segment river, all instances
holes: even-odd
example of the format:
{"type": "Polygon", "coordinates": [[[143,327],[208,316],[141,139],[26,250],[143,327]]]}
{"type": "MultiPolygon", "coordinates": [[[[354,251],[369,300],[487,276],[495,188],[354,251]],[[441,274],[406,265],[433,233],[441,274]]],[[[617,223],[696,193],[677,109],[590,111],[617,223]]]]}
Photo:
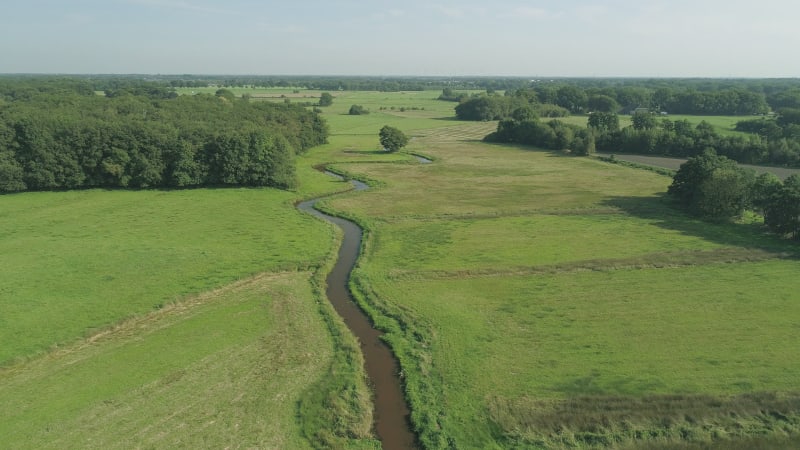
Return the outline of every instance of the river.
{"type": "MultiPolygon", "coordinates": [[[[342,229],[344,235],[335,266],[327,277],[327,296],[334,308],[354,335],[358,338],[365,361],[365,367],[373,393],[374,407],[374,429],[382,443],[382,448],[389,450],[402,450],[415,449],[416,438],[411,430],[409,417],[410,411],[403,395],[399,365],[390,348],[381,338],[383,332],[374,328],[369,318],[357,305],[353,299],[348,286],[351,272],[358,258],[361,246],[362,230],[358,225],[351,221],[320,212],[313,207],[319,199],[314,199],[297,204],[299,209],[336,225],[342,229]]],[[[354,189],[358,191],[368,189],[367,185],[358,181],[352,181],[354,189]]],[[[339,176],[328,171],[331,176],[339,176]]]]}

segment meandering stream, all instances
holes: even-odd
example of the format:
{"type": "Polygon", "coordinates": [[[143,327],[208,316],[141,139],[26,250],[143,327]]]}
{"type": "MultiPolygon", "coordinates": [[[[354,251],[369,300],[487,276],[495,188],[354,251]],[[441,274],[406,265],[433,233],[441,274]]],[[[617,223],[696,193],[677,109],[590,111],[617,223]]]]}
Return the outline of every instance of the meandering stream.
{"type": "MultiPolygon", "coordinates": [[[[299,209],[321,218],[338,226],[343,230],[344,236],[334,268],[327,277],[327,296],[334,308],[360,342],[365,361],[365,368],[373,390],[374,402],[374,428],[385,450],[403,450],[416,448],[414,435],[410,428],[409,409],[403,394],[399,374],[399,364],[388,346],[381,338],[383,332],[375,329],[367,316],[355,303],[350,293],[348,285],[350,274],[359,255],[363,230],[356,224],[348,220],[328,215],[316,210],[314,206],[319,199],[314,199],[297,204],[299,209]]],[[[369,187],[360,181],[352,181],[355,190],[364,190],[369,187]]],[[[333,176],[339,176],[329,172],[333,176]]]]}

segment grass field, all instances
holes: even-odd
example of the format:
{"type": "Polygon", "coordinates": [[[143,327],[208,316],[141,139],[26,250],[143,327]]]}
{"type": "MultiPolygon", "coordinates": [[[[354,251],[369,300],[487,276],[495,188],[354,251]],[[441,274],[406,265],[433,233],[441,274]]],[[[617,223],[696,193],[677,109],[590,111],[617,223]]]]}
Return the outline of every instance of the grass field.
{"type": "MultiPolygon", "coordinates": [[[[322,284],[338,238],[332,228],[293,209],[294,201],[348,190],[350,186],[318,171],[324,165],[372,183],[372,190],[325,199],[322,206],[353,218],[367,228],[363,255],[352,282],[354,293],[399,355],[415,428],[426,448],[790,448],[800,446],[800,361],[794,349],[800,315],[797,247],[767,235],[756,225],[706,224],[674,211],[663,195],[671,179],[651,172],[529,148],[483,144],[480,139],[497,125],[454,121],[453,103],[437,101],[438,91],[397,93],[333,92],[335,104],[322,110],[331,127],[329,142],[298,157],[299,188],[294,192],[256,189],[31,193],[0,196],[0,380],[0,445],[12,448],[307,448],[374,448],[368,397],[357,345],[322,297],[322,284]],[[388,123],[413,137],[405,153],[389,154],[379,149],[377,131],[388,123]],[[352,103],[370,108],[369,115],[348,116],[352,103]],[[426,155],[435,162],[421,165],[408,152],[426,155]]],[[[316,92],[288,89],[238,90],[271,101],[309,101],[316,92]]]]}
{"type": "Polygon", "coordinates": [[[794,342],[784,337],[793,334],[799,317],[796,247],[764,234],[755,226],[704,223],[677,213],[661,196],[671,179],[653,173],[529,149],[476,143],[476,129],[486,124],[466,124],[421,133],[409,148],[435,157],[436,164],[349,164],[348,171],[385,183],[378,189],[328,201],[328,207],[359,217],[371,230],[365,261],[361,263],[354,285],[400,355],[415,416],[424,443],[431,448],[545,448],[644,445],[648,446],[754,442],[757,447],[785,446],[784,437],[800,433],[800,399],[794,374],[800,371],[800,360],[793,355],[794,342]]]}
{"type": "Polygon", "coordinates": [[[65,346],[43,358],[0,374],[0,434],[5,448],[221,448],[225,447],[298,448],[307,446],[296,419],[296,405],[308,388],[321,380],[331,362],[333,342],[318,315],[310,287],[308,271],[255,276],[120,324],[85,343],[65,346]]]}
{"type": "Polygon", "coordinates": [[[310,268],[319,265],[328,250],[330,232],[311,218],[296,214],[290,206],[292,194],[275,190],[241,189],[154,191],[131,192],[81,191],[62,193],[31,193],[3,196],[0,229],[5,230],[0,245],[0,270],[4,275],[0,283],[0,315],[4,323],[0,330],[0,363],[7,363],[98,332],[128,316],[152,311],[190,294],[204,291],[262,271],[310,268]]]}
{"type": "MultiPolygon", "coordinates": [[[[177,448],[222,447],[295,448],[326,445],[355,448],[372,447],[369,398],[356,342],[323,298],[321,286],[337,240],[332,228],[293,208],[298,194],[269,189],[201,189],[174,191],[87,191],[15,194],[0,197],[0,248],[2,252],[0,288],[0,356],[0,436],[8,448],[177,448]]],[[[309,188],[318,193],[342,190],[342,184],[322,175],[309,188]]]]}

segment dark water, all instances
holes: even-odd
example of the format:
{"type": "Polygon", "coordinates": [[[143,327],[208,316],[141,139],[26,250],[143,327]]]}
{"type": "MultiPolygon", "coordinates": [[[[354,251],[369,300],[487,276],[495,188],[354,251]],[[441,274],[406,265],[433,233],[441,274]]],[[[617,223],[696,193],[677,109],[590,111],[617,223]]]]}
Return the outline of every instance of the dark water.
{"type": "MultiPolygon", "coordinates": [[[[344,231],[344,237],[335,266],[327,278],[327,297],[346,324],[360,342],[365,361],[365,367],[374,395],[374,427],[384,449],[416,449],[415,437],[410,428],[409,409],[403,396],[399,374],[399,364],[386,343],[380,339],[382,332],[374,328],[366,314],[355,304],[348,287],[348,280],[359,254],[362,232],[359,226],[348,220],[328,215],[314,209],[315,199],[298,204],[298,208],[339,226],[344,231]]],[[[352,181],[356,190],[363,190],[369,187],[364,183],[352,181]]]]}

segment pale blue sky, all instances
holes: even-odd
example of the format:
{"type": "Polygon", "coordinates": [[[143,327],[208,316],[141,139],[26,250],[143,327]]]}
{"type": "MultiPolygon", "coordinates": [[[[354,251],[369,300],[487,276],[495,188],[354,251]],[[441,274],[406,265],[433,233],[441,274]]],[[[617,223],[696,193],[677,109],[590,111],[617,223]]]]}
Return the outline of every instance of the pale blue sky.
{"type": "Polygon", "coordinates": [[[278,2],[247,0],[7,0],[0,10],[0,73],[318,74],[323,75],[434,75],[730,77],[800,77],[800,2],[793,0],[619,0],[591,1],[585,0],[402,1],[342,1],[292,0],[278,2]]]}

